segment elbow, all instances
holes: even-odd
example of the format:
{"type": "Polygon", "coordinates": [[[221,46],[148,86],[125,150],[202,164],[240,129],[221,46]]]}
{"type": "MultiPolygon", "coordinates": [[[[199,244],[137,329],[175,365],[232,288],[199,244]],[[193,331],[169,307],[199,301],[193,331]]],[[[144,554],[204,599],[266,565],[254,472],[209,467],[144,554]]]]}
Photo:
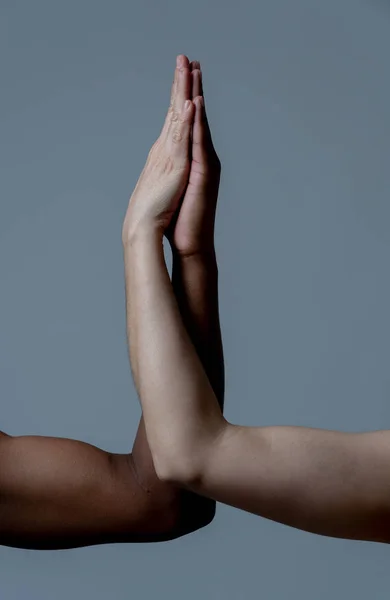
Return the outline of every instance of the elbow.
{"type": "Polygon", "coordinates": [[[193,492],[203,494],[207,488],[206,476],[210,471],[217,448],[228,425],[227,421],[219,416],[213,423],[209,423],[209,427],[204,427],[201,434],[196,435],[182,435],[168,445],[161,445],[151,449],[154,466],[157,476],[160,481],[187,489],[193,492]]]}
{"type": "Polygon", "coordinates": [[[172,456],[162,453],[152,454],[155,472],[162,485],[172,490],[177,501],[173,506],[168,508],[166,533],[163,539],[172,540],[192,533],[209,525],[214,520],[216,513],[216,502],[197,493],[202,487],[203,475],[202,462],[196,453],[181,451],[172,456]]]}
{"type": "Polygon", "coordinates": [[[196,452],[191,452],[184,449],[178,449],[176,453],[158,452],[153,455],[154,466],[158,479],[165,483],[193,490],[199,487],[203,477],[202,462],[198,457],[196,452]]]}
{"type": "Polygon", "coordinates": [[[202,484],[203,480],[203,472],[199,464],[191,458],[191,460],[169,461],[165,461],[157,462],[158,470],[156,469],[157,476],[163,484],[177,489],[179,493],[179,503],[176,509],[176,515],[175,524],[171,531],[171,539],[190,534],[211,524],[215,517],[216,513],[216,501],[200,494],[204,488],[202,484]]]}
{"type": "Polygon", "coordinates": [[[167,519],[167,523],[162,532],[153,537],[153,541],[170,541],[188,535],[208,526],[214,520],[216,512],[216,502],[189,492],[181,492],[179,505],[172,516],[170,510],[167,519]]]}
{"type": "Polygon", "coordinates": [[[192,533],[210,525],[214,519],[216,514],[216,501],[192,493],[188,493],[184,499],[183,504],[183,508],[181,518],[182,528],[178,535],[185,535],[192,533]]]}
{"type": "Polygon", "coordinates": [[[195,436],[186,435],[188,436],[177,436],[174,442],[167,445],[160,445],[152,451],[154,466],[157,476],[162,482],[190,490],[197,493],[202,489],[206,471],[214,442],[214,436],[209,435],[195,436]]]}

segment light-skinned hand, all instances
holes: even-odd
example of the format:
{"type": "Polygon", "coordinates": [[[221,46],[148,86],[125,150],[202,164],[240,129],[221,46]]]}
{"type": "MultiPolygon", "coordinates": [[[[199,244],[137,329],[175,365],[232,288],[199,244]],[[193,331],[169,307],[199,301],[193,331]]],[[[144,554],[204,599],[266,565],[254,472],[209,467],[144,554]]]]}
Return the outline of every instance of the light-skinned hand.
{"type": "Polygon", "coordinates": [[[164,233],[177,209],[188,182],[190,170],[190,145],[191,133],[195,112],[195,107],[191,99],[191,75],[188,63],[183,56],[178,55],[171,95],[171,101],[162,131],[150,151],[146,162],[129,202],[122,229],[122,240],[124,244],[131,241],[138,232],[156,229],[164,233]],[[185,109],[185,103],[188,99],[190,108],[185,109]]]}

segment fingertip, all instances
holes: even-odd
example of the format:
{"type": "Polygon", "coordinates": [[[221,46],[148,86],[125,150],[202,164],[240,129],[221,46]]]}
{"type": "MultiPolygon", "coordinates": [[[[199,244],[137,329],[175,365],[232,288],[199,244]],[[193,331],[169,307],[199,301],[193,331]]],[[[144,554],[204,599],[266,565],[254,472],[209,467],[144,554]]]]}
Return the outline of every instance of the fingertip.
{"type": "Polygon", "coordinates": [[[187,56],[183,54],[179,54],[177,55],[176,56],[176,67],[180,69],[181,68],[188,66],[189,61],[187,56]]]}

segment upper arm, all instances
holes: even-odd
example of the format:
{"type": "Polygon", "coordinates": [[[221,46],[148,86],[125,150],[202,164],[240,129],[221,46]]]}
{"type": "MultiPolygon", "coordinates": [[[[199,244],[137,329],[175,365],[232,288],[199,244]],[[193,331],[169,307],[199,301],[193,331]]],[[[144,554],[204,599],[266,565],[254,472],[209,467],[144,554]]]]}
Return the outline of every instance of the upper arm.
{"type": "Polygon", "coordinates": [[[0,544],[26,548],[63,548],[124,541],[141,541],[144,537],[153,535],[160,529],[169,528],[169,513],[166,506],[159,506],[159,501],[140,486],[129,461],[128,455],[114,455],[86,443],[75,440],[35,436],[15,437],[1,436],[0,443],[0,544]]]}
{"type": "Polygon", "coordinates": [[[206,525],[212,518],[210,511],[213,502],[187,493],[159,481],[154,470],[144,428],[141,422],[132,454],[113,454],[81,441],[68,439],[38,436],[26,436],[20,437],[0,436],[0,544],[25,548],[66,548],[106,543],[156,541],[173,538],[206,525]]]}
{"type": "Polygon", "coordinates": [[[351,433],[304,427],[244,427],[228,424],[222,436],[212,448],[202,477],[193,488],[220,501],[276,521],[304,530],[328,536],[375,541],[390,542],[390,431],[379,431],[363,433],[351,433]]]}

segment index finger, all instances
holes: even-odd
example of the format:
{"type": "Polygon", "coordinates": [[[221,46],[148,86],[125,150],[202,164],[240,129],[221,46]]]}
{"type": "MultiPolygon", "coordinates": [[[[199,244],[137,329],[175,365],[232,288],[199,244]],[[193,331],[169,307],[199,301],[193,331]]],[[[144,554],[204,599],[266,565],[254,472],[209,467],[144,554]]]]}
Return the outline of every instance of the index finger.
{"type": "Polygon", "coordinates": [[[176,59],[176,65],[173,84],[172,85],[170,103],[164,125],[162,130],[162,134],[167,133],[173,123],[177,121],[182,112],[185,100],[191,99],[191,83],[188,58],[184,55],[178,55],[176,59]]]}

